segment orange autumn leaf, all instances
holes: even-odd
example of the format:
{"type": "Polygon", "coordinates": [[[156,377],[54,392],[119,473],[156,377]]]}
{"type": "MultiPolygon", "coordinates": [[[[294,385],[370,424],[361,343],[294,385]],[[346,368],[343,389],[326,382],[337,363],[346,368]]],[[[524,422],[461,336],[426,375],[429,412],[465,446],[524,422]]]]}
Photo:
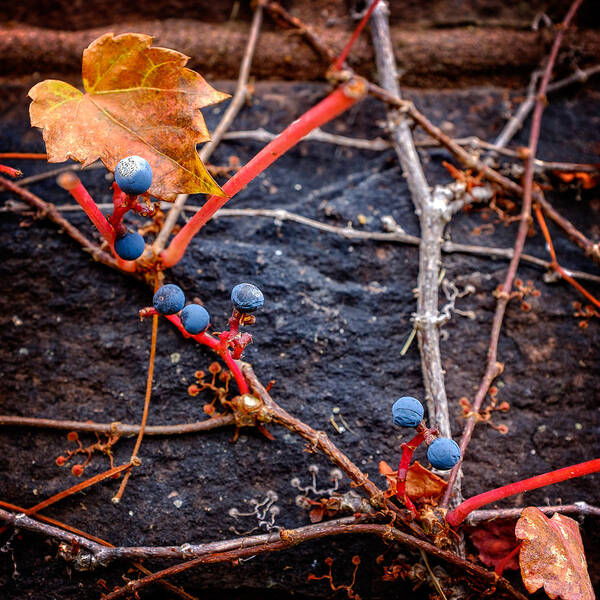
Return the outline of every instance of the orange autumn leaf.
{"type": "Polygon", "coordinates": [[[199,109],[226,99],[228,95],[215,90],[197,73],[184,67],[189,58],[177,51],[151,46],[152,38],[146,35],[129,33],[115,36],[109,33],[97,39],[83,52],[82,73],[84,93],[63,81],[47,80],[37,84],[28,92],[33,101],[30,107],[31,125],[42,128],[49,162],[61,162],[71,158],[86,166],[99,159],[113,172],[120,159],[130,155],[139,155],[149,161],[153,171],[153,182],[148,193],[160,199],[173,201],[178,193],[204,193],[225,195],[204,167],[196,151],[196,144],[211,139],[199,109]]]}
{"type": "Polygon", "coordinates": [[[543,587],[549,598],[561,598],[565,600],[594,600],[595,597],[587,569],[587,565],[578,524],[575,520],[557,513],[549,520],[538,508],[530,507],[524,509],[516,525],[515,532],[517,539],[523,540],[519,560],[523,582],[528,592],[532,593],[543,587]]]}
{"type": "MultiPolygon", "coordinates": [[[[424,498],[433,499],[437,499],[444,491],[447,485],[446,481],[436,475],[424,467],[417,460],[409,467],[406,479],[406,491],[408,496],[412,499],[420,499],[424,498]]],[[[386,477],[388,485],[388,492],[390,496],[396,494],[396,483],[397,471],[393,470],[384,460],[379,463],[379,472],[386,477]]]]}

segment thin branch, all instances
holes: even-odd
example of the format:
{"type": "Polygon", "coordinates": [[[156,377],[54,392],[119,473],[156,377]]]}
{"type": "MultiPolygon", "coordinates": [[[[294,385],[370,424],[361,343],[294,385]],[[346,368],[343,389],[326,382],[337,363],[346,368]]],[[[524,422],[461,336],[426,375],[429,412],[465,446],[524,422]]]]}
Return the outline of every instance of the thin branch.
{"type": "Polygon", "coordinates": [[[259,2],[270,15],[275,20],[281,24],[296,30],[328,65],[332,65],[336,59],[336,55],[314,32],[309,26],[303,23],[297,18],[293,16],[287,11],[277,2],[270,2],[266,0],[259,0],[259,2]]]}
{"type": "MultiPolygon", "coordinates": [[[[340,227],[331,225],[282,209],[228,209],[222,208],[211,218],[250,217],[258,217],[271,218],[277,222],[288,221],[307,226],[324,232],[359,241],[366,241],[371,240],[392,243],[400,243],[417,246],[421,243],[421,238],[405,233],[399,226],[391,232],[382,232],[362,231],[347,227],[340,227]]],[[[443,253],[459,253],[470,254],[486,258],[498,258],[510,260],[514,254],[514,248],[503,248],[459,243],[446,240],[442,242],[441,248],[443,253]]],[[[552,270],[552,262],[527,254],[521,254],[521,260],[548,270],[552,270]]],[[[582,271],[567,269],[568,274],[577,279],[600,283],[600,276],[582,271]]],[[[57,206],[56,210],[61,212],[82,211],[81,206],[77,204],[57,206]]],[[[3,209],[13,212],[19,212],[26,208],[25,204],[20,205],[9,201],[3,209]]],[[[185,204],[185,210],[189,212],[196,212],[200,210],[201,206],[185,204]]],[[[99,204],[98,209],[111,209],[113,204],[99,204]]],[[[172,206],[169,202],[164,204],[167,210],[172,206]]]]}
{"type": "MultiPolygon", "coordinates": [[[[262,7],[259,2],[255,9],[249,37],[242,61],[235,91],[233,97],[216,128],[212,133],[210,141],[203,146],[199,153],[200,159],[203,163],[207,162],[217,147],[226,132],[246,101],[248,93],[248,83],[251,65],[257,42],[262,22],[262,7]]],[[[178,194],[173,207],[169,212],[158,235],[153,244],[153,250],[157,256],[162,252],[175,225],[182,211],[188,198],[188,194],[178,194]]]]}
{"type": "MultiPolygon", "coordinates": [[[[513,138],[519,129],[522,127],[525,120],[533,109],[536,101],[536,85],[541,75],[540,71],[535,71],[532,75],[530,83],[528,87],[526,97],[519,107],[517,111],[508,121],[494,142],[495,149],[506,147],[513,138]]],[[[591,77],[600,72],[600,65],[596,65],[587,69],[575,71],[572,75],[548,85],[546,92],[550,93],[558,91],[575,83],[582,83],[587,81],[591,77]]]]}
{"type": "MultiPolygon", "coordinates": [[[[129,463],[134,467],[139,462],[137,456],[144,434],[148,417],[153,381],[154,368],[156,351],[158,324],[158,315],[154,315],[152,319],[152,326],[150,350],[150,354],[147,372],[147,380],[143,411],[140,427],[129,463]]],[[[124,475],[117,494],[112,499],[113,504],[119,504],[132,471],[130,468],[124,475]]],[[[158,277],[156,277],[154,285],[154,291],[158,290],[158,277]]]]}
{"type": "MultiPolygon", "coordinates": [[[[465,524],[474,525],[481,522],[502,519],[518,519],[525,507],[521,508],[491,509],[476,510],[471,512],[465,520],[465,524]]],[[[572,514],[580,516],[591,516],[600,517],[600,508],[593,506],[581,501],[568,505],[542,506],[536,507],[546,514],[560,513],[561,514],[572,514]]]]}
{"type": "Polygon", "coordinates": [[[510,299],[510,295],[529,227],[530,222],[533,191],[533,163],[537,149],[541,127],[542,114],[545,106],[546,90],[564,33],[583,0],[574,0],[557,32],[539,88],[531,126],[523,189],[523,199],[518,231],[514,251],[505,280],[500,291],[492,325],[485,372],[472,405],[472,416],[468,418],[460,443],[461,458],[451,472],[447,488],[440,507],[447,507],[452,496],[453,486],[456,480],[477,420],[476,418],[486,395],[493,381],[502,371],[503,367],[497,360],[498,344],[505,311],[510,299]]]}
{"type": "Polygon", "coordinates": [[[130,583],[109,595],[105,596],[105,600],[118,598],[136,591],[160,579],[199,565],[235,560],[244,557],[287,549],[304,542],[338,535],[359,534],[375,535],[388,542],[395,542],[416,550],[422,550],[433,556],[457,567],[465,572],[506,591],[519,600],[525,600],[525,596],[516,590],[503,578],[448,551],[442,550],[425,540],[421,540],[387,525],[362,524],[352,517],[307,526],[291,530],[282,529],[278,532],[202,544],[183,544],[179,546],[155,547],[107,547],[63,530],[40,522],[21,513],[15,514],[0,509],[0,520],[19,528],[47,536],[88,551],[86,556],[79,554],[74,560],[85,561],[92,568],[109,564],[113,560],[126,558],[139,560],[144,558],[189,559],[183,563],[130,583]]]}
{"type": "MultiPolygon", "coordinates": [[[[85,422],[66,420],[45,419],[43,418],[0,415],[0,427],[29,427],[84,432],[92,432],[116,435],[135,435],[140,432],[141,424],[124,424],[119,422],[107,423],[97,423],[90,421],[85,422]]],[[[233,415],[224,415],[196,422],[182,424],[146,426],[145,431],[145,436],[163,436],[194,433],[207,431],[226,426],[235,425],[235,419],[233,415]]]]}
{"type": "MultiPolygon", "coordinates": [[[[430,426],[437,428],[443,437],[451,437],[448,403],[443,376],[443,369],[439,344],[439,328],[440,324],[438,311],[439,293],[439,274],[441,262],[441,245],[443,232],[451,213],[448,209],[449,198],[441,188],[437,188],[432,194],[415,147],[409,121],[403,113],[392,109],[388,114],[392,140],[406,179],[421,227],[421,237],[419,249],[418,299],[415,320],[417,328],[422,369],[430,426]]],[[[399,98],[400,94],[397,69],[390,36],[387,4],[383,1],[375,8],[372,18],[372,37],[380,83],[387,92],[399,98]]]]}
{"type": "MultiPolygon", "coordinates": [[[[335,144],[335,145],[375,151],[383,151],[391,148],[391,144],[387,141],[381,138],[367,139],[363,139],[333,134],[322,131],[319,127],[304,137],[301,141],[314,141],[335,144]]],[[[253,130],[245,130],[228,132],[224,134],[222,139],[229,140],[247,139],[262,142],[270,142],[278,136],[262,128],[253,130]]]]}
{"type": "Polygon", "coordinates": [[[65,231],[68,235],[82,246],[84,250],[90,254],[95,260],[115,269],[120,270],[115,259],[100,248],[86,237],[75,227],[62,217],[59,212],[53,204],[46,202],[34,194],[7,180],[0,177],[0,186],[8,191],[13,193],[22,199],[28,204],[41,212],[41,215],[47,217],[65,231]]]}
{"type": "Polygon", "coordinates": [[[112,593],[105,596],[105,600],[114,600],[137,591],[153,583],[159,578],[164,578],[203,564],[211,564],[228,561],[236,561],[241,558],[260,555],[266,553],[285,550],[308,541],[341,535],[374,535],[386,541],[401,544],[415,550],[420,550],[459,568],[469,575],[477,578],[508,593],[517,600],[527,600],[525,596],[517,590],[505,579],[446,550],[442,550],[431,544],[413,537],[387,525],[369,524],[331,524],[325,523],[292,530],[281,530],[278,537],[250,547],[245,547],[242,543],[237,549],[221,552],[210,553],[166,569],[146,578],[131,582],[112,593]]]}

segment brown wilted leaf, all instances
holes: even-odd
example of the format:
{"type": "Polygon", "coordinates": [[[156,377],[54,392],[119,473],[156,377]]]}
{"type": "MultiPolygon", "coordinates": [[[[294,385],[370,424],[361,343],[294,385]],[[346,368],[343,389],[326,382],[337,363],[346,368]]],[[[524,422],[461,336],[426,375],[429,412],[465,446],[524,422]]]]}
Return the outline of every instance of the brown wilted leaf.
{"type": "Polygon", "coordinates": [[[82,75],[85,94],[63,81],[47,80],[37,84],[28,92],[33,101],[30,107],[31,125],[42,128],[49,162],[61,162],[70,158],[88,165],[99,159],[113,172],[119,160],[129,155],[139,155],[149,161],[153,171],[153,183],[148,192],[158,198],[172,202],[178,193],[206,193],[224,195],[205,168],[196,151],[196,144],[210,139],[200,108],[222,101],[229,96],[214,89],[197,73],[184,67],[189,58],[173,50],[151,47],[152,38],[146,35],[129,33],[115,36],[109,33],[97,39],[83,52],[82,75]]]}
{"type": "MultiPolygon", "coordinates": [[[[426,498],[435,500],[443,493],[447,485],[445,481],[424,467],[417,460],[409,467],[406,479],[406,491],[409,498],[416,500],[426,498]]],[[[388,484],[388,494],[391,496],[396,494],[396,483],[397,471],[393,470],[386,461],[381,461],[379,464],[379,473],[385,476],[388,484]]]]}
{"type": "Polygon", "coordinates": [[[447,482],[424,467],[416,460],[409,468],[406,480],[406,490],[409,497],[415,499],[420,499],[425,498],[434,500],[441,496],[447,486],[447,482]]]}
{"type": "Polygon", "coordinates": [[[550,598],[561,598],[565,600],[594,600],[595,598],[588,572],[582,541],[577,522],[570,518],[556,513],[550,520],[536,507],[528,507],[522,512],[515,529],[516,538],[523,540],[519,559],[523,582],[528,591],[532,593],[543,587],[550,598]]]}

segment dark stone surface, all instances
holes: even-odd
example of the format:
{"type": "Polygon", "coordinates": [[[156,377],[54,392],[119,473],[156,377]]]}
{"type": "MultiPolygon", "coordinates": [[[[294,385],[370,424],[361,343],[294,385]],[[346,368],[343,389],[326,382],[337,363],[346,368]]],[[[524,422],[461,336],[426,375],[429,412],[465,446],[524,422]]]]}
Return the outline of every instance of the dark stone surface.
{"type": "MultiPolygon", "coordinates": [[[[264,291],[265,305],[252,329],[255,341],[245,353],[262,381],[277,380],[271,394],[282,406],[316,428],[325,429],[342,449],[381,486],[377,465],[382,458],[395,466],[404,432],[392,426],[390,406],[399,395],[424,397],[417,344],[402,358],[399,353],[411,330],[418,253],[415,248],[374,242],[356,243],[292,223],[278,224],[263,218],[220,218],[210,222],[192,244],[183,261],[167,274],[167,281],[181,285],[189,299],[200,297],[212,315],[215,330],[224,327],[230,310],[229,293],[235,283],[251,280],[264,291]],[[336,405],[353,431],[337,436],[328,420],[336,405]]],[[[144,285],[94,262],[51,223],[3,212],[1,217],[0,374],[0,411],[5,414],[84,420],[138,422],[141,417],[149,351],[150,321],[140,322],[136,311],[151,304],[152,294],[144,285]]],[[[324,458],[306,453],[303,442],[273,426],[274,442],[249,429],[232,445],[232,429],[197,435],[144,439],[140,454],[142,465],[134,471],[120,506],[110,504],[118,483],[109,481],[52,506],[45,513],[120,545],[161,545],[222,539],[258,525],[250,516],[236,521],[227,513],[232,506],[247,513],[250,499],[263,499],[269,489],[279,494],[277,525],[292,527],[309,523],[306,511],[296,505],[292,477],[309,482],[309,464],[319,465],[319,483],[326,488],[330,468],[324,458]]],[[[477,427],[465,464],[465,496],[597,456],[600,427],[598,380],[599,321],[594,319],[583,332],[572,315],[576,292],[562,283],[544,284],[541,270],[521,265],[519,277],[533,280],[542,296],[531,300],[532,311],[523,313],[517,301],[509,306],[498,353],[506,368],[498,383],[500,401],[509,401],[511,410],[495,420],[510,427],[505,437],[483,424],[477,427]]],[[[380,231],[380,217],[390,214],[410,233],[418,233],[418,224],[393,151],[374,153],[305,141],[284,156],[229,204],[237,208],[283,208],[336,225],[358,224],[359,213],[367,217],[364,229],[380,231]]],[[[329,597],[328,582],[307,582],[308,573],[325,573],[324,558],[333,555],[336,584],[350,581],[352,554],[362,556],[356,591],[366,599],[398,594],[408,583],[384,583],[374,558],[386,548],[375,540],[343,538],[312,543],[269,557],[258,557],[233,569],[229,565],[198,569],[178,579],[188,591],[207,599],[226,592],[231,598],[278,598],[289,595],[329,597]]],[[[462,286],[472,283],[477,292],[457,301],[457,308],[476,312],[473,320],[456,315],[445,328],[442,349],[455,438],[462,428],[458,397],[472,396],[482,374],[495,302],[491,292],[504,278],[507,263],[462,254],[443,257],[447,278],[462,286]]],[[[1,543],[8,542],[0,562],[2,598],[99,598],[99,577],[116,586],[129,566],[121,563],[95,573],[72,572],[56,554],[56,546],[36,535],[3,533],[1,543]]],[[[72,446],[63,432],[4,427],[0,431],[1,499],[27,507],[80,481],[54,459],[72,446]]],[[[204,418],[201,396],[192,399],[186,392],[197,368],[206,370],[214,356],[181,337],[165,322],[161,322],[149,424],[180,423],[204,418]]],[[[597,90],[553,100],[545,115],[539,157],[550,160],[597,161],[599,124],[597,90]]],[[[475,134],[488,139],[502,126],[505,91],[480,88],[466,92],[412,93],[417,104],[436,122],[454,121],[454,135],[475,134]]],[[[253,104],[238,117],[233,129],[267,128],[277,132],[323,96],[325,86],[301,84],[259,85],[253,104]]],[[[597,474],[506,500],[501,506],[599,500],[597,474]]],[[[548,195],[556,207],[586,233],[598,240],[598,188],[577,195],[574,191],[548,195]]],[[[40,134],[28,128],[26,101],[5,112],[0,131],[0,150],[43,151],[40,134]]],[[[383,107],[368,100],[327,126],[328,130],[358,137],[382,136],[383,107]]],[[[493,233],[473,236],[473,228],[483,223],[481,212],[459,214],[447,231],[454,241],[512,247],[517,226],[495,225],[493,233]]],[[[565,267],[599,272],[576,248],[552,227],[558,254],[565,267]]],[[[592,578],[598,584],[598,520],[588,519],[583,528],[592,578]]],[[[224,164],[233,153],[245,163],[261,144],[228,141],[220,146],[212,161],[224,164]]],[[[82,175],[87,188],[98,202],[110,202],[109,184],[102,169],[82,175]]],[[[56,204],[71,204],[71,199],[49,179],[31,189],[56,204]]],[[[443,151],[433,150],[427,164],[432,183],[449,181],[440,161],[448,158],[443,151]]],[[[125,438],[114,447],[116,464],[128,459],[134,440],[125,438]]],[[[527,240],[527,251],[545,258],[544,241],[538,233],[527,240]]],[[[85,472],[88,477],[109,467],[108,458],[96,454],[85,472]]],[[[96,235],[82,213],[69,213],[69,218],[90,235],[96,235]]],[[[47,164],[17,163],[27,175],[47,169],[47,164]]],[[[210,126],[215,125],[221,107],[204,111],[210,126]]],[[[166,592],[156,587],[141,596],[163,598],[166,592]]],[[[426,462],[424,449],[415,456],[426,462]]]]}

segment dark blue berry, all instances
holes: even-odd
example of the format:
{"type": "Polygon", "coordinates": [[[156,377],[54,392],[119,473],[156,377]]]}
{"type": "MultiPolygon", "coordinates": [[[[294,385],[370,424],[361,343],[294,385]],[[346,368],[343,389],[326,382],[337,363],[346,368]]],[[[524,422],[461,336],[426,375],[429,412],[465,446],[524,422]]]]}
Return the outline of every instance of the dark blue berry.
{"type": "Polygon", "coordinates": [[[422,421],[424,414],[424,408],[420,401],[412,397],[400,397],[393,405],[392,409],[393,421],[395,425],[406,427],[415,427],[422,421]]]}
{"type": "Polygon", "coordinates": [[[458,445],[454,440],[447,438],[437,438],[430,445],[427,452],[427,457],[432,466],[441,470],[448,470],[455,466],[460,459],[461,455],[460,449],[458,445]]]}
{"type": "Polygon", "coordinates": [[[234,306],[239,312],[246,313],[251,313],[262,307],[264,303],[264,297],[260,289],[251,283],[240,283],[233,288],[231,295],[231,300],[234,306]]]}
{"type": "Polygon", "coordinates": [[[210,323],[210,316],[207,310],[203,307],[197,304],[191,304],[183,308],[181,315],[181,321],[184,328],[187,332],[193,335],[198,334],[206,330],[210,323]]]}
{"type": "Polygon", "coordinates": [[[143,253],[145,249],[145,242],[143,236],[136,232],[128,231],[121,237],[116,240],[114,245],[115,251],[119,257],[125,260],[134,260],[140,257],[143,253]]]}
{"type": "Polygon", "coordinates": [[[172,284],[167,284],[158,289],[153,298],[153,307],[160,313],[166,315],[171,315],[180,311],[185,306],[185,297],[183,292],[179,286],[172,284]]]}
{"type": "Polygon", "coordinates": [[[119,161],[115,170],[115,180],[120,189],[125,193],[131,195],[138,195],[147,191],[152,183],[153,176],[151,167],[147,160],[139,156],[131,155],[119,161]]]}

